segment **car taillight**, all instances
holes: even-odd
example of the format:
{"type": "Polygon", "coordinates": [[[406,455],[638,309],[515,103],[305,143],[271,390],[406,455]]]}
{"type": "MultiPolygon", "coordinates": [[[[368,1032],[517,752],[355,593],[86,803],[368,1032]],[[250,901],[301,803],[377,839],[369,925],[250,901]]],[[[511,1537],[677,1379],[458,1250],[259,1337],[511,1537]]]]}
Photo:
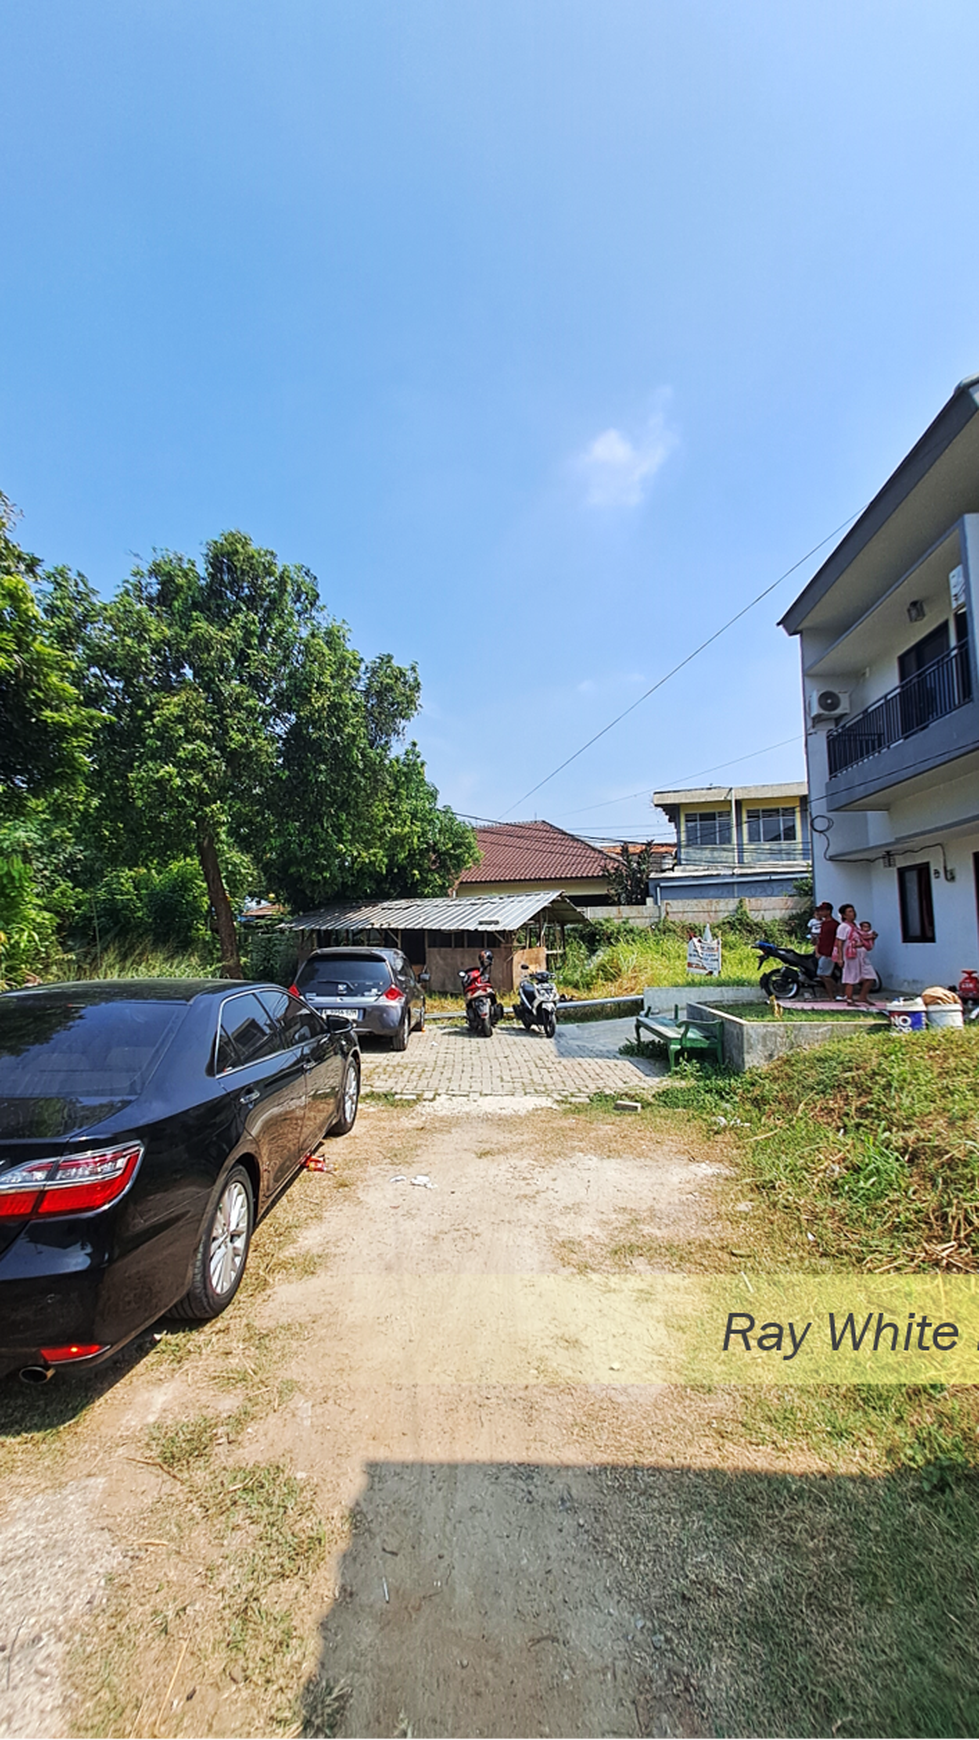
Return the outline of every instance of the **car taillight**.
{"type": "Polygon", "coordinates": [[[383,994],[382,1000],[397,1002],[404,999],[404,994],[396,985],[391,985],[383,994]]]}
{"type": "Polygon", "coordinates": [[[123,1194],[132,1180],[143,1152],[142,1145],[137,1143],[118,1148],[24,1163],[0,1174],[0,1218],[47,1216],[94,1211],[107,1206],[123,1194]]]}
{"type": "Polygon", "coordinates": [[[86,1359],[104,1351],[107,1344],[71,1344],[65,1346],[40,1348],[41,1355],[49,1364],[64,1363],[75,1360],[86,1359]]]}
{"type": "Polygon", "coordinates": [[[297,985],[294,983],[289,986],[288,991],[289,994],[299,997],[301,994],[298,989],[297,985]]]}

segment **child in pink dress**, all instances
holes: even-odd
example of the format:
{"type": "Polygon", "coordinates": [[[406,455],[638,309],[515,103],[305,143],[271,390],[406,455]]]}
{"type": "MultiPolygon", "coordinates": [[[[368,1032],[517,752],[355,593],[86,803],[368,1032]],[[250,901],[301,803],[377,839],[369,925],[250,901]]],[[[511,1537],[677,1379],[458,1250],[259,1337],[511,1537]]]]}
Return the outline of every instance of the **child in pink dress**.
{"type": "Polygon", "coordinates": [[[842,967],[842,980],[846,1001],[852,1004],[855,1000],[869,1007],[869,991],[878,985],[878,976],[869,957],[877,935],[869,921],[862,921],[858,926],[854,907],[849,905],[841,908],[841,919],[836,938],[836,957],[842,967]]]}

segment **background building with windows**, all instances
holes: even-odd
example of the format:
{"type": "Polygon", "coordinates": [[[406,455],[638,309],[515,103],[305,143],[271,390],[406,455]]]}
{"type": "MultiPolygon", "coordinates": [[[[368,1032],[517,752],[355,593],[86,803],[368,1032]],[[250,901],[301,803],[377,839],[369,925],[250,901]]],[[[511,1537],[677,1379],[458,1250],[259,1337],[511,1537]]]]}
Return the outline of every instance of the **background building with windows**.
{"type": "Polygon", "coordinates": [[[737,787],[712,787],[655,791],[652,800],[676,829],[676,867],[650,878],[650,893],[663,910],[663,916],[695,922],[729,916],[741,900],[759,918],[785,916],[807,902],[795,886],[811,869],[807,790],[805,781],[737,787]]]}
{"type": "Polygon", "coordinates": [[[979,382],[979,376],[966,379],[787,612],[781,625],[800,640],[812,830],[822,841],[813,859],[816,893],[836,906],[849,900],[880,934],[874,958],[887,985],[906,990],[957,982],[963,968],[979,966],[979,683],[974,632],[976,577],[979,572],[979,382]]]}

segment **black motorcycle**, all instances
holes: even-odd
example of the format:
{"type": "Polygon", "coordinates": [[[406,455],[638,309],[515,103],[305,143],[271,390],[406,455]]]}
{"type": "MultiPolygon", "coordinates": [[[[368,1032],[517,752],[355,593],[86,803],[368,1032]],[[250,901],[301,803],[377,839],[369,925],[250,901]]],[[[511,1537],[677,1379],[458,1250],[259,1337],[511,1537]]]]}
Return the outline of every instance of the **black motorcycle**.
{"type": "Polygon", "coordinates": [[[556,1009],[558,995],[548,970],[531,970],[525,962],[520,969],[522,977],[518,987],[517,1000],[513,1007],[514,1018],[520,1020],[527,1031],[537,1026],[547,1038],[553,1038],[557,1025],[556,1009]]]}
{"type": "MultiPolygon", "coordinates": [[[[760,985],[766,996],[788,1000],[801,996],[819,997],[823,992],[817,972],[818,956],[814,953],[806,954],[759,939],[753,946],[759,953],[759,968],[771,961],[777,961],[782,965],[760,973],[760,985]]],[[[834,965],[833,978],[839,980],[840,969],[834,965]]]]}

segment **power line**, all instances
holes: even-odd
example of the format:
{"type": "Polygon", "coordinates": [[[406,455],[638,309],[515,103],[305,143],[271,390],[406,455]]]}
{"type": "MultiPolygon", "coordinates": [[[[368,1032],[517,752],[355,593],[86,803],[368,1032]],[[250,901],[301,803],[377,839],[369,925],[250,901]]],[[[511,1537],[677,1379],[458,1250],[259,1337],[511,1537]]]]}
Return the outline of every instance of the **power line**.
{"type": "MultiPolygon", "coordinates": [[[[789,738],[741,756],[680,777],[674,784],[679,785],[682,781],[701,777],[705,774],[738,764],[792,743],[801,742],[802,734],[798,733],[789,738]]],[[[570,812],[560,813],[566,818],[621,803],[627,802],[639,797],[650,796],[655,788],[643,788],[642,790],[619,798],[608,800],[570,812]]],[[[668,789],[665,785],[659,789],[668,789]]]]}
{"type": "MultiPolygon", "coordinates": [[[[740,756],[679,777],[673,784],[678,786],[682,781],[697,778],[709,773],[737,764],[802,740],[802,733],[797,733],[788,738],[740,756]]],[[[631,801],[636,798],[650,796],[655,788],[651,787],[619,798],[608,800],[571,812],[562,812],[558,819],[564,819],[621,803],[631,801]]],[[[457,811],[460,819],[489,826],[503,825],[499,818],[490,818],[457,811]]],[[[616,838],[628,833],[639,834],[644,831],[639,827],[634,825],[616,833],[616,838]]],[[[519,823],[511,823],[511,827],[524,825],[519,823]]]]}
{"type": "Polygon", "coordinates": [[[702,642],[632,703],[512,804],[504,813],[504,818],[548,783],[696,658],[753,608],[762,601],[827,543],[840,534],[857,516],[856,511],[756,596],[717,630],[702,642]]]}

